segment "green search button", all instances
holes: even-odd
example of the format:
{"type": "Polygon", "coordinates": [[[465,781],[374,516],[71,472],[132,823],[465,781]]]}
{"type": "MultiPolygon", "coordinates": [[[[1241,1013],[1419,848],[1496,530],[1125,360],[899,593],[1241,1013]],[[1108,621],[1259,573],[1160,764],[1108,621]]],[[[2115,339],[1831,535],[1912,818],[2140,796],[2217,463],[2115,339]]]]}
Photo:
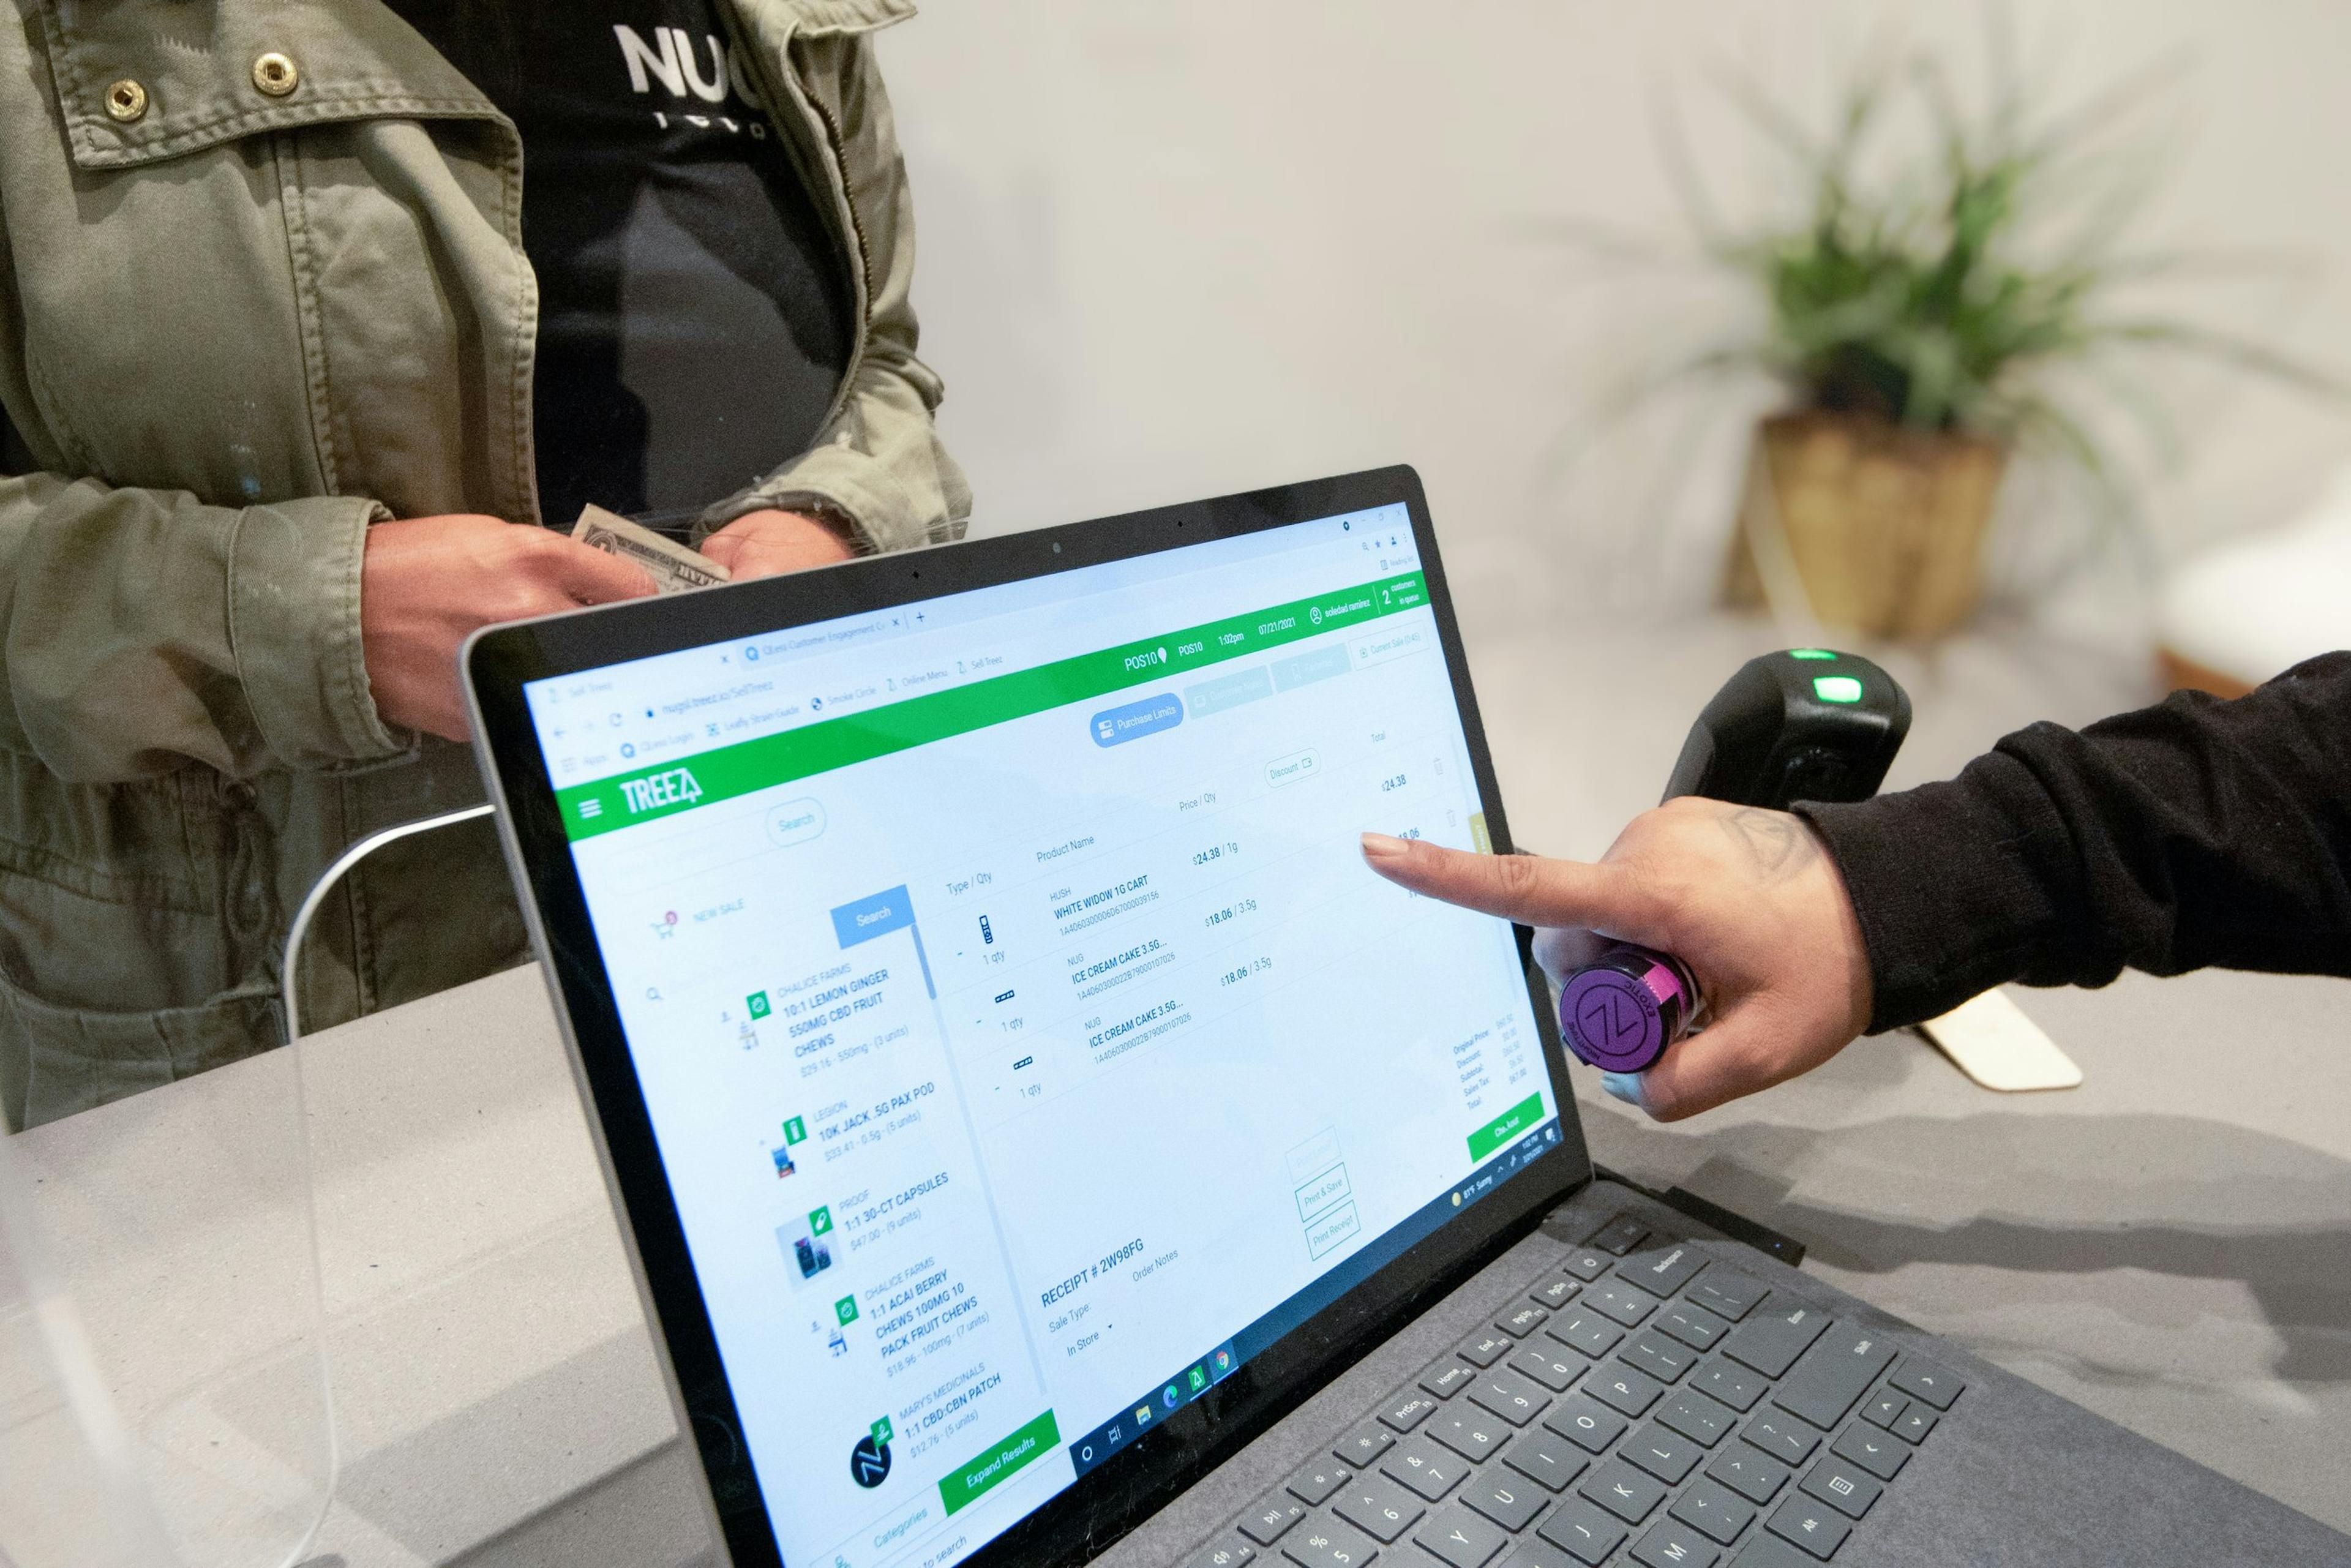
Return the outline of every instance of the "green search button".
{"type": "Polygon", "coordinates": [[[946,1513],[952,1515],[1059,1445],[1059,1434],[1053,1414],[1050,1409],[941,1479],[938,1485],[946,1513]]]}
{"type": "Polygon", "coordinates": [[[1535,1125],[1541,1116],[1542,1102],[1539,1093],[1524,1100],[1485,1126],[1468,1134],[1468,1145],[1473,1161],[1480,1161],[1535,1125]]]}

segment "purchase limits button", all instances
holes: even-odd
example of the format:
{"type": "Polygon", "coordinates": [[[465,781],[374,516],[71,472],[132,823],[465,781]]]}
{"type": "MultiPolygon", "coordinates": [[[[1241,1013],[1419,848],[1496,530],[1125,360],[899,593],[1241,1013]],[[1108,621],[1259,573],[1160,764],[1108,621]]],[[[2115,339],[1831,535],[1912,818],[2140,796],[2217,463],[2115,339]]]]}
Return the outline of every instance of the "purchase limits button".
{"type": "Polygon", "coordinates": [[[1182,700],[1171,692],[1099,712],[1093,716],[1089,725],[1096,745],[1106,748],[1178,726],[1186,715],[1182,700]]]}

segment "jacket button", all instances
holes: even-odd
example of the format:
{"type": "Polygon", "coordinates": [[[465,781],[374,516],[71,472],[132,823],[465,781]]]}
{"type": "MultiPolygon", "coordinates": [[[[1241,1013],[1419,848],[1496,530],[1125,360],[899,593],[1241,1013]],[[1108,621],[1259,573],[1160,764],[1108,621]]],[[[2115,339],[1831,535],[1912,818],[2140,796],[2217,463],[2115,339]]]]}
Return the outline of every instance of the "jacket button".
{"type": "Polygon", "coordinates": [[[105,110],[110,119],[122,123],[135,122],[142,118],[147,110],[149,101],[147,91],[138,80],[123,78],[110,83],[104,96],[105,110]]]}
{"type": "Polygon", "coordinates": [[[299,85],[298,69],[289,56],[272,50],[258,57],[252,67],[252,78],[256,89],[267,96],[283,97],[292,94],[299,85]]]}

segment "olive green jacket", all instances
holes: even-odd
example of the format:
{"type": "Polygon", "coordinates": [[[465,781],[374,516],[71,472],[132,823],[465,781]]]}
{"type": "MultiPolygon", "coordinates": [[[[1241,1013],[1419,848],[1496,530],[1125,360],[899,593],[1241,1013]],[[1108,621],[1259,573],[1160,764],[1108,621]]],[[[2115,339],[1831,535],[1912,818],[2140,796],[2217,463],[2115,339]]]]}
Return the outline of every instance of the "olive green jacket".
{"type": "MultiPolygon", "coordinates": [[[[22,1127],[227,1061],[284,1038],[275,991],[289,913],[339,851],[370,831],[482,798],[466,750],[387,728],[369,695],[359,615],[363,530],[374,519],[469,511],[537,523],[531,422],[537,285],[519,246],[520,138],[481,92],[376,0],[11,0],[15,24],[0,28],[0,1114],[22,1127]]],[[[907,0],[727,0],[736,45],[836,235],[864,330],[817,445],[705,517],[705,528],[760,506],[823,503],[850,517],[874,548],[904,548],[959,534],[969,494],[933,430],[940,383],[915,358],[910,199],[869,34],[912,13],[907,0]]],[[[505,871],[485,823],[404,841],[358,870],[312,932],[302,969],[306,1027],[385,1007],[517,962],[526,946],[505,871]]]]}

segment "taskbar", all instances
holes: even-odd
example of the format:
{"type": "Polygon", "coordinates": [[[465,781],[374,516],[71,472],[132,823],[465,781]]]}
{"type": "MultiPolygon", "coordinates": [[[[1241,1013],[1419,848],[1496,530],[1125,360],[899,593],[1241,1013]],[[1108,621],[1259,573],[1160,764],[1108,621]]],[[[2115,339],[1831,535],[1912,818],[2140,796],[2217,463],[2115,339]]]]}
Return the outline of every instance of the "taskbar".
{"type": "Polygon", "coordinates": [[[1200,1359],[1178,1369],[1169,1379],[1122,1407],[1118,1414],[1067,1446],[1078,1476],[1107,1461],[1229,1375],[1238,1366],[1308,1321],[1391,1261],[1560,1145],[1562,1124],[1554,1117],[1496,1153],[1442,1195],[1411,1214],[1200,1359]]]}

